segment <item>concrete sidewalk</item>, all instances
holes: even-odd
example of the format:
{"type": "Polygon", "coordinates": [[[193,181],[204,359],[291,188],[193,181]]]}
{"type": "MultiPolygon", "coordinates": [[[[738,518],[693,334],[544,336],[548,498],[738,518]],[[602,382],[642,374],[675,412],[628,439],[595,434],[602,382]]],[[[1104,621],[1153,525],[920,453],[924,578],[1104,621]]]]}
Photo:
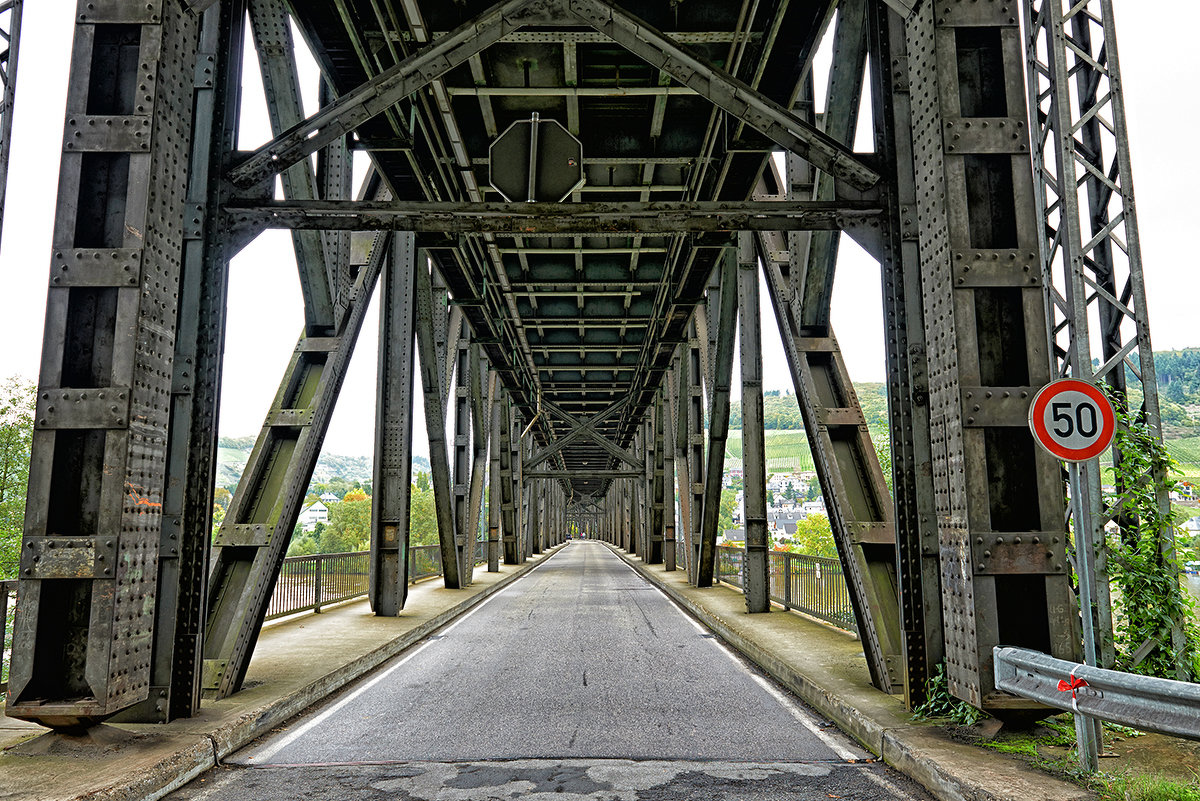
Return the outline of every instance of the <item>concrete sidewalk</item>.
{"type": "Polygon", "coordinates": [[[476,568],[473,585],[463,590],[446,590],[437,578],[411,587],[404,612],[395,618],[375,617],[364,599],[270,624],[263,628],[243,690],[226,699],[204,702],[197,716],[164,724],[112,724],[98,727],[82,738],[55,734],[37,725],[0,716],[0,799],[118,801],[157,799],[219,763],[222,758],[298,714],[440,628],[552,556],[556,548],[519,566],[502,566],[499,574],[476,568]]]}
{"type": "Polygon", "coordinates": [[[878,691],[872,686],[860,643],[853,636],[777,607],[767,614],[748,615],[741,591],[725,585],[700,590],[688,584],[685,571],[666,572],[662,565],[650,565],[610,544],[614,552],[733,647],[883,760],[926,787],[936,798],[955,801],[1080,801],[1097,798],[1092,792],[1047,775],[1015,759],[953,740],[936,726],[913,722],[899,697],[878,691]]]}

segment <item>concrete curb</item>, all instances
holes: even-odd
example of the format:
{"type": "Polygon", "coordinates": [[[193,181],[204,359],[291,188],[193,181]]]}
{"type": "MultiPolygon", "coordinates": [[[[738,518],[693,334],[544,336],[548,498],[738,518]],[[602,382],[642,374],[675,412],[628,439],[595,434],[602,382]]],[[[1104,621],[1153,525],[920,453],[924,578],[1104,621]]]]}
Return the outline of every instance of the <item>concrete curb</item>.
{"type": "Polygon", "coordinates": [[[512,584],[552,557],[561,549],[560,545],[547,550],[536,562],[524,564],[511,574],[430,618],[379,647],[323,675],[299,689],[241,711],[236,717],[208,730],[203,729],[202,720],[180,720],[181,727],[173,731],[155,730],[155,724],[121,724],[122,728],[146,743],[158,737],[184,740],[180,746],[154,764],[119,782],[82,791],[69,797],[72,801],[155,801],[181,787],[220,763],[225,757],[388,661],[512,584]]]}
{"type": "Polygon", "coordinates": [[[863,698],[850,699],[822,684],[820,675],[812,675],[787,662],[769,647],[746,637],[717,614],[684,595],[637,559],[611,544],[605,543],[614,553],[732,647],[892,767],[907,775],[944,801],[1009,801],[1013,799],[1037,799],[1041,801],[1086,801],[1097,797],[1089,791],[1045,774],[1008,757],[953,740],[933,727],[908,724],[907,715],[897,714],[893,698],[868,686],[863,688],[863,698]]]}

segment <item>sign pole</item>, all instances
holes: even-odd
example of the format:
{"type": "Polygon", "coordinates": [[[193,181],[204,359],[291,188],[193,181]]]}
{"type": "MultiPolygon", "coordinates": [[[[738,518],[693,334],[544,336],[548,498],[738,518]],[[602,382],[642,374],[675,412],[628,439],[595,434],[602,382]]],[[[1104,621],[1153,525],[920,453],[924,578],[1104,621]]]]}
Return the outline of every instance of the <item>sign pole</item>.
{"type": "MultiPolygon", "coordinates": [[[[1054,457],[1068,463],[1075,550],[1075,566],[1078,583],[1083,645],[1083,664],[1098,668],[1095,616],[1097,592],[1095,562],[1098,547],[1103,545],[1104,530],[1096,527],[1097,517],[1092,513],[1101,492],[1098,457],[1111,446],[1116,430],[1115,414],[1111,404],[1100,388],[1090,382],[1072,378],[1051,382],[1036,394],[1030,405],[1029,426],[1038,444],[1054,457]]],[[[1060,691],[1071,691],[1080,765],[1086,771],[1098,771],[1098,757],[1102,744],[1100,720],[1080,713],[1074,700],[1085,682],[1079,683],[1073,675],[1059,684],[1060,691]]]]}
{"type": "MultiPolygon", "coordinates": [[[[1098,666],[1094,620],[1095,576],[1093,562],[1092,516],[1086,497],[1083,473],[1080,462],[1070,461],[1069,467],[1072,513],[1074,525],[1076,569],[1079,586],[1079,600],[1081,609],[1084,665],[1098,666]]],[[[1076,708],[1074,715],[1078,753],[1081,767],[1086,771],[1098,771],[1098,759],[1101,741],[1101,725],[1099,720],[1082,714],[1076,708]]]]}

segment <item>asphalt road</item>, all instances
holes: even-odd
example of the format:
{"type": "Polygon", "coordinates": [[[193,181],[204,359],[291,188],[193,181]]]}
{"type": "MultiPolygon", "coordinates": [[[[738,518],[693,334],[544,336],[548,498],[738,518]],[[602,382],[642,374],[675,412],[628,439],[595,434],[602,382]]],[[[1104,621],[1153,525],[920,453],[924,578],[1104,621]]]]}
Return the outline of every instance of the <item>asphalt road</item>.
{"type": "Polygon", "coordinates": [[[226,765],[171,796],[175,799],[464,799],[630,799],[928,799],[924,791],[878,762],[737,657],[600,543],[574,541],[519,581],[353,687],[228,759],[226,765]]]}

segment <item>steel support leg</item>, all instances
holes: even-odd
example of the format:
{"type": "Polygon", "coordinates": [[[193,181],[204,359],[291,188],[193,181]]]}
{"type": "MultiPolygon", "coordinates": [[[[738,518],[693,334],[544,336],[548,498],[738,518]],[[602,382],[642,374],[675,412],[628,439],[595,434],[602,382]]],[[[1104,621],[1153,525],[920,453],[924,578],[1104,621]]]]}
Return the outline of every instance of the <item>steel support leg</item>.
{"type": "Polygon", "coordinates": [[[743,587],[748,613],[770,612],[765,456],[763,423],[762,366],[758,263],[753,235],[743,231],[739,236],[737,280],[740,329],[741,400],[743,441],[744,521],[746,536],[743,587]]]}
{"type": "Polygon", "coordinates": [[[498,572],[501,559],[501,515],[502,503],[501,485],[502,481],[501,464],[501,433],[503,426],[500,397],[501,389],[497,374],[493,371],[490,377],[489,407],[491,412],[489,462],[488,497],[488,572],[498,572]]]}
{"type": "Polygon", "coordinates": [[[449,354],[455,363],[453,405],[454,434],[452,470],[456,552],[462,586],[469,586],[473,572],[475,535],[470,532],[471,513],[470,504],[470,470],[472,462],[471,439],[471,399],[470,395],[472,364],[469,335],[465,321],[461,321],[455,351],[449,354]]]}
{"type": "Polygon", "coordinates": [[[647,561],[651,564],[660,564],[664,562],[665,522],[665,498],[666,494],[665,461],[665,445],[668,440],[664,435],[664,390],[660,389],[656,396],[652,411],[653,442],[652,467],[652,516],[647,561]]]}
{"type": "Polygon", "coordinates": [[[1072,660],[1078,655],[1078,619],[1068,578],[1063,482],[1060,464],[1036,446],[1026,424],[1031,396],[1051,378],[1046,309],[1038,250],[1043,221],[1035,197],[1027,124],[1021,34],[1015,13],[999,6],[973,9],[969,15],[938,14],[926,3],[906,19],[922,288],[929,375],[933,478],[939,533],[947,670],[951,694],[1002,715],[1012,708],[1030,710],[1030,703],[995,691],[991,654],[994,644],[1017,645],[1072,660]],[[969,130],[971,136],[955,139],[946,132],[969,130]]]}
{"type": "Polygon", "coordinates": [[[521,553],[517,526],[516,501],[514,492],[512,434],[513,427],[509,401],[506,392],[502,391],[499,416],[499,446],[502,535],[505,564],[516,565],[521,563],[521,553]]]}
{"type": "Polygon", "coordinates": [[[199,17],[177,4],[146,4],[123,9],[120,22],[96,22],[89,3],[81,2],[77,17],[58,198],[23,542],[7,714],[62,729],[90,724],[147,699],[153,678],[154,611],[157,598],[167,467],[167,449],[173,384],[187,384],[173,365],[178,330],[190,138],[177,135],[192,126],[199,17]],[[126,131],[143,132],[135,147],[126,131]]]}
{"type": "Polygon", "coordinates": [[[424,399],[424,407],[430,454],[431,480],[434,496],[444,582],[446,589],[460,589],[463,585],[461,576],[455,530],[454,506],[451,495],[451,479],[446,440],[446,410],[443,386],[446,352],[438,349],[436,341],[446,339],[438,333],[438,321],[441,310],[436,298],[440,294],[434,289],[427,261],[422,254],[418,259],[416,274],[416,334],[424,399]]]}
{"type": "Polygon", "coordinates": [[[725,449],[728,433],[730,383],[732,367],[737,308],[737,261],[735,252],[730,251],[722,257],[720,265],[720,304],[717,319],[709,321],[718,331],[711,388],[708,452],[705,474],[699,559],[697,567],[696,587],[709,587],[713,585],[725,449]]]}
{"type": "Polygon", "coordinates": [[[408,556],[410,535],[411,467],[413,408],[415,289],[415,277],[418,267],[415,236],[410,234],[395,234],[381,298],[376,413],[376,435],[372,490],[371,557],[370,599],[376,616],[396,616],[404,607],[408,590],[408,556]]]}

